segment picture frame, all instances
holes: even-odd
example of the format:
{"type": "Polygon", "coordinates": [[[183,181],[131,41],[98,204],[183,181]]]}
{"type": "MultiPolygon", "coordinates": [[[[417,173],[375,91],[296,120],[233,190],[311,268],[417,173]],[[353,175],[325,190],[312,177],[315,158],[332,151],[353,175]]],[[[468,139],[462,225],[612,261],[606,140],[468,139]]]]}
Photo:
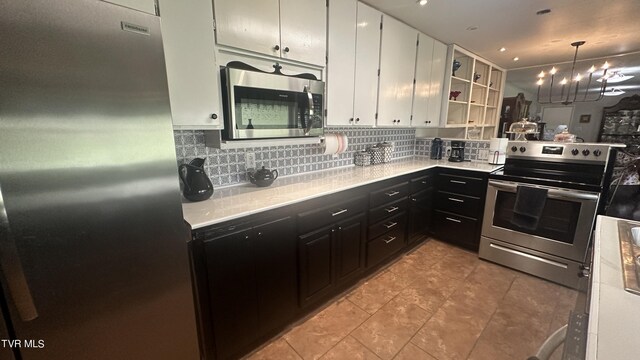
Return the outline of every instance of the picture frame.
{"type": "Polygon", "coordinates": [[[591,114],[585,114],[580,116],[579,121],[581,123],[589,123],[591,118],[591,114]]]}

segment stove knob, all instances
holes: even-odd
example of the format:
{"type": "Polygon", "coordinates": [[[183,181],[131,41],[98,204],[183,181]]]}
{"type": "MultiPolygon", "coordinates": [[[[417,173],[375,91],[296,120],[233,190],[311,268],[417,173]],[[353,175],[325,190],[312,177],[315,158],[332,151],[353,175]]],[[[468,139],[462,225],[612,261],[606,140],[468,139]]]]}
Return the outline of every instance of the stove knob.
{"type": "Polygon", "coordinates": [[[524,153],[526,150],[526,148],[525,147],[521,147],[519,148],[520,152],[524,153]]]}
{"type": "Polygon", "coordinates": [[[596,150],[593,151],[593,155],[597,157],[601,155],[602,154],[601,150],[596,149],[596,150]]]}
{"type": "Polygon", "coordinates": [[[515,146],[512,146],[511,148],[512,152],[515,152],[519,149],[515,146]]]}
{"type": "Polygon", "coordinates": [[[572,150],[571,151],[572,155],[577,156],[579,154],[579,150],[578,149],[574,149],[572,150]]]}
{"type": "Polygon", "coordinates": [[[582,153],[584,156],[588,156],[590,153],[591,152],[587,149],[584,149],[582,152],[582,153]]]}

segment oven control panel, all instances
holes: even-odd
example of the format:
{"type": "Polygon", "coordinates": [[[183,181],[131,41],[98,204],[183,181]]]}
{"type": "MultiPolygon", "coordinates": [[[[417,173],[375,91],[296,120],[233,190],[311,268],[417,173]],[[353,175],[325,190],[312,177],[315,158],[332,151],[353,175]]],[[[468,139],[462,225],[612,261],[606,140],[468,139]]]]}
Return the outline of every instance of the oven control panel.
{"type": "Polygon", "coordinates": [[[610,148],[617,147],[617,145],[597,143],[569,143],[547,142],[537,142],[509,141],[507,148],[507,158],[536,158],[541,160],[548,159],[554,159],[559,161],[582,162],[597,162],[606,163],[610,148]]]}

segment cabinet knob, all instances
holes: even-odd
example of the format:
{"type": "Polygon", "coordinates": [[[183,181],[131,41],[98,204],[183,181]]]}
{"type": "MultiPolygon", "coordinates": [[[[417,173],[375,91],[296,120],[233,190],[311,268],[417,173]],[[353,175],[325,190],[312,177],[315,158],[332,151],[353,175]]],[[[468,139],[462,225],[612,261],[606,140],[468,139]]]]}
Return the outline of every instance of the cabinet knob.
{"type": "Polygon", "coordinates": [[[285,53],[288,53],[290,51],[289,47],[285,47],[284,50],[285,53]]]}
{"type": "Polygon", "coordinates": [[[272,48],[276,51],[280,50],[280,46],[278,45],[276,45],[272,48]]]}
{"type": "Polygon", "coordinates": [[[258,237],[262,236],[262,234],[263,233],[259,232],[257,234],[258,237]]]}
{"type": "Polygon", "coordinates": [[[349,122],[353,122],[354,120],[354,118],[350,118],[349,121],[349,122]]]}
{"type": "Polygon", "coordinates": [[[341,225],[340,227],[339,225],[338,230],[341,231],[342,229],[341,225]]]}
{"type": "Polygon", "coordinates": [[[355,121],[358,122],[361,120],[358,118],[357,117],[355,121]]]}
{"type": "Polygon", "coordinates": [[[214,113],[210,115],[211,119],[215,119],[214,120],[218,118],[218,115],[214,113]]]}

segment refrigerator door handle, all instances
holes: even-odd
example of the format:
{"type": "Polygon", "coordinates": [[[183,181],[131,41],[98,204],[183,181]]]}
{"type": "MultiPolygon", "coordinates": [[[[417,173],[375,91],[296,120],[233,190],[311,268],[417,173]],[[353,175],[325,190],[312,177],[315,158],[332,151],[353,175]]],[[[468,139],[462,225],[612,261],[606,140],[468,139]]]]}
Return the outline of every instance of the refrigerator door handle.
{"type": "Polygon", "coordinates": [[[8,218],[2,194],[2,190],[0,187],[0,267],[5,276],[9,293],[20,316],[23,321],[30,321],[36,319],[38,315],[18,254],[16,245],[10,231],[8,218]]]}

